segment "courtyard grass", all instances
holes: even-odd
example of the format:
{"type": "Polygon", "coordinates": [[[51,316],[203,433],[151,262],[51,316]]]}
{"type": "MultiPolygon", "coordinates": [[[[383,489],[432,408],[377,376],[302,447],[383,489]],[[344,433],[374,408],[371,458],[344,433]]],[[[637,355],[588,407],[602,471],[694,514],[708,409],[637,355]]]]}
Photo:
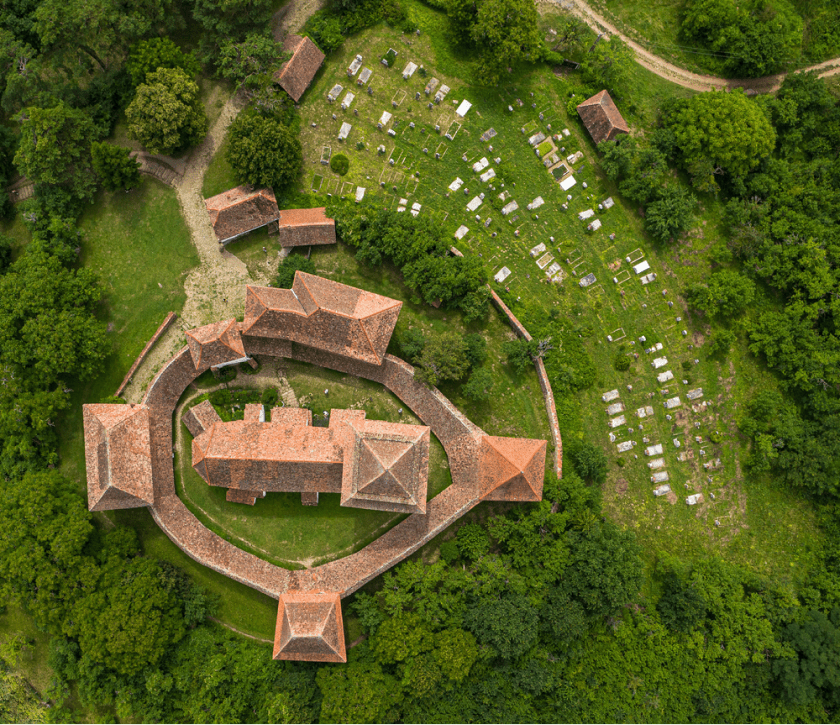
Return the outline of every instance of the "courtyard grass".
{"type": "MultiPolygon", "coordinates": [[[[449,51],[438,61],[442,35],[429,32],[449,21],[432,9],[412,3],[409,9],[421,28],[421,36],[405,36],[380,25],[348,40],[333,56],[301,103],[301,135],[307,162],[299,191],[353,198],[357,187],[365,187],[365,202],[390,209],[420,203],[420,215],[431,215],[449,235],[463,224],[470,232],[454,244],[465,254],[479,254],[492,275],[505,266],[512,272],[503,283],[516,314],[526,322],[550,318],[563,320],[580,334],[598,372],[594,387],[557,400],[562,435],[568,443],[583,437],[603,445],[612,463],[604,494],[606,511],[623,527],[635,530],[650,553],[673,551],[689,558],[717,551],[746,566],[785,579],[805,574],[819,535],[810,505],[755,482],[746,484],[740,464],[744,443],[737,435],[736,407],[748,398],[760,377],[759,364],[747,351],[735,351],[725,363],[710,359],[703,350],[709,324],[689,314],[680,294],[685,287],[706,278],[722,243],[722,208],[716,200],[702,197],[693,229],[671,245],[654,245],[645,233],[641,215],[623,202],[599,168],[597,152],[577,117],[565,112],[569,94],[581,82],[576,74],[558,76],[539,66],[508,84],[487,90],[468,86],[449,51]],[[569,130],[555,141],[560,159],[581,150],[585,158],[572,166],[576,182],[567,197],[526,141],[539,130],[551,136],[569,130]],[[664,444],[672,494],[654,499],[643,441],[664,444]],[[784,500],[789,537],[802,544],[795,568],[775,527],[761,525],[784,500]],[[618,387],[628,423],[611,432],[600,395],[618,387]],[[373,71],[371,96],[346,75],[345,68],[358,52],[373,71]],[[447,99],[430,109],[423,88],[432,76],[452,87],[447,99]],[[342,178],[320,163],[325,151],[348,155],[351,169],[342,178]],[[647,259],[658,279],[643,286],[625,259],[647,259]],[[661,341],[669,366],[654,372],[644,348],[661,341]],[[484,183],[470,167],[484,156],[497,176],[484,183]],[[576,214],[592,208],[603,227],[592,233],[576,214]],[[393,68],[386,68],[377,61],[390,47],[400,51],[393,68]],[[619,373],[612,364],[618,355],[631,355],[631,370],[619,373]],[[466,98],[474,105],[465,118],[455,116],[455,104],[466,98]],[[702,506],[687,507],[682,499],[694,491],[704,494],[702,506]],[[326,94],[337,82],[346,88],[333,105],[326,102],[326,94]],[[400,74],[410,60],[424,68],[407,81],[400,74]],[[346,143],[337,141],[338,127],[346,121],[354,126],[346,143]],[[662,409],[665,398],[680,395],[682,406],[670,412],[662,409]],[[520,208],[503,218],[500,206],[513,198],[520,208]],[[466,203],[482,192],[486,197],[474,212],[466,211],[466,203]],[[664,386],[657,383],[656,374],[671,369],[675,378],[664,386]],[[357,95],[349,109],[342,111],[339,104],[348,90],[357,95]],[[583,290],[576,282],[593,272],[598,282],[583,290]],[[629,453],[619,454],[616,445],[628,439],[637,444],[629,453]],[[637,407],[654,406],[652,418],[635,417],[637,407]],[[691,404],[684,393],[702,387],[703,397],[691,404]],[[376,129],[384,110],[394,115],[385,129],[376,129]],[[545,203],[530,213],[525,206],[540,195],[545,203]],[[609,195],[617,202],[610,210],[597,208],[609,195]],[[453,193],[447,187],[458,176],[465,184],[453,193]],[[701,464],[720,458],[720,466],[708,471],[701,464]],[[492,127],[497,135],[483,143],[479,137],[492,127]],[[531,257],[530,250],[541,243],[546,247],[531,257]],[[554,283],[545,276],[553,266],[554,283]]],[[[313,249],[313,259],[326,276],[406,300],[400,323],[432,329],[457,328],[457,312],[424,310],[420,317],[412,317],[416,295],[410,290],[398,291],[387,268],[352,267],[347,246],[313,249]]],[[[509,397],[512,377],[491,342],[493,371],[506,377],[484,410],[459,398],[457,385],[441,389],[488,433],[496,425],[504,435],[525,435],[526,399],[541,402],[540,394],[509,397]]],[[[637,68],[632,80],[636,100],[648,88],[654,99],[629,103],[628,117],[643,125],[655,117],[657,106],[666,98],[690,94],[637,68]]],[[[493,312],[487,325],[507,325],[493,312]]]]}

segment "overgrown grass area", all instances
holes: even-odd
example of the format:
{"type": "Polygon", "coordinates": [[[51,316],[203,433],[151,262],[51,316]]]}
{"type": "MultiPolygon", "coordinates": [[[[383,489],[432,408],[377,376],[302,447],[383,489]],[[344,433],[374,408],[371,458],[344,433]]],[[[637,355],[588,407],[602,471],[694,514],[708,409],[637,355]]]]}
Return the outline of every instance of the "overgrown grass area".
{"type": "MultiPolygon", "coordinates": [[[[501,286],[522,321],[560,320],[580,335],[597,371],[595,386],[568,397],[558,396],[558,412],[565,443],[586,437],[609,451],[610,471],[604,490],[606,510],[618,523],[637,532],[651,556],[671,550],[691,559],[715,551],[764,573],[787,578],[804,575],[819,542],[811,506],[762,484],[746,484],[741,468],[742,444],[737,432],[737,409],[763,377],[756,360],[745,350],[736,350],[725,363],[710,358],[703,349],[709,330],[704,320],[690,316],[680,294],[685,287],[706,278],[722,245],[722,208],[714,198],[701,198],[694,227],[670,246],[654,246],[644,232],[642,217],[617,197],[615,187],[601,174],[596,151],[577,117],[566,114],[569,93],[582,86],[576,74],[556,76],[547,68],[536,68],[513,83],[489,90],[470,87],[447,50],[439,63],[440,38],[429,32],[448,22],[432,9],[412,4],[422,35],[410,37],[380,26],[348,40],[330,61],[301,104],[301,130],[307,164],[300,191],[354,197],[357,187],[364,187],[366,202],[392,209],[420,204],[419,215],[432,215],[464,254],[479,254],[492,274],[511,270],[501,286]],[[584,158],[571,166],[576,184],[565,193],[527,141],[540,131],[555,139],[559,160],[581,150],[584,158]],[[655,499],[645,446],[662,443],[671,494],[655,499]],[[373,71],[370,94],[346,76],[346,67],[358,52],[373,71]],[[618,388],[625,422],[611,429],[601,394],[618,388]],[[350,157],[350,171],[341,178],[319,163],[324,149],[350,157]],[[429,108],[424,87],[433,76],[452,88],[446,100],[429,108]],[[786,532],[767,524],[784,500],[786,532]],[[400,52],[392,69],[377,62],[390,46],[400,52]],[[410,60],[424,68],[405,81],[401,71],[410,60]],[[335,104],[328,104],[325,96],[336,83],[345,87],[335,104]],[[453,112],[463,98],[474,104],[464,119],[453,112]],[[336,140],[343,121],[354,126],[346,142],[336,140]],[[798,543],[797,567],[790,567],[789,541],[798,543]],[[629,355],[631,369],[619,373],[614,360],[629,355]],[[339,106],[349,90],[357,95],[347,111],[339,106]],[[686,496],[702,493],[702,504],[686,506],[686,496]],[[503,217],[501,207],[514,199],[519,208],[503,217]],[[597,282],[583,289],[577,283],[591,272],[597,282]],[[651,269],[636,275],[632,265],[647,260],[651,269]],[[376,127],[384,110],[393,116],[381,131],[376,127]],[[483,201],[472,213],[465,205],[481,193],[483,201]],[[679,396],[679,406],[666,411],[663,401],[679,396]],[[652,359],[665,356],[668,365],[654,370],[652,359]],[[476,173],[471,166],[484,157],[490,164],[476,173]],[[453,233],[463,224],[469,233],[457,242],[453,233]],[[654,413],[641,419],[636,411],[649,405],[654,413]],[[657,279],[643,285],[640,277],[652,271],[657,279]],[[530,212],[525,207],[539,197],[545,202],[530,212]],[[619,454],[618,444],[633,441],[631,450],[619,454]],[[610,196],[617,202],[611,209],[598,207],[610,196]],[[670,370],[674,378],[661,383],[656,376],[670,370]],[[685,393],[698,388],[703,393],[691,402],[685,393]],[[464,185],[455,192],[447,188],[458,177],[464,185]],[[603,224],[596,232],[586,228],[594,218],[603,224]],[[581,222],[577,214],[592,209],[595,215],[581,222]],[[483,182],[478,177],[491,168],[496,176],[483,182]],[[661,353],[644,353],[657,342],[663,345],[661,353]],[[480,137],[491,128],[497,133],[483,142],[480,137]]],[[[458,316],[452,312],[423,310],[421,318],[413,317],[413,292],[396,290],[386,269],[353,268],[347,246],[313,249],[313,258],[326,276],[407,300],[399,323],[449,329],[458,316]]],[[[528,414],[525,400],[540,401],[539,393],[521,397],[501,384],[484,410],[459,398],[457,385],[442,390],[488,433],[497,425],[503,435],[525,435],[519,422],[528,414]]],[[[664,99],[690,93],[637,68],[627,117],[647,125],[664,99]]],[[[495,371],[511,376],[497,348],[490,352],[495,371]]],[[[503,324],[493,312],[487,325],[503,324]]]]}

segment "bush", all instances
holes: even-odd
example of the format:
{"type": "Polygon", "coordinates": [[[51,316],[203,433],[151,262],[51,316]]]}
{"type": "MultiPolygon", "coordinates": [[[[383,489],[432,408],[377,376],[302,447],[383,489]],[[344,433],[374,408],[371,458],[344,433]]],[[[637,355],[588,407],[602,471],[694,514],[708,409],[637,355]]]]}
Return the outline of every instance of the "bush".
{"type": "Polygon", "coordinates": [[[279,267],[277,275],[275,278],[275,286],[281,288],[291,288],[297,270],[311,274],[316,274],[316,268],[314,262],[301,254],[291,253],[283,261],[279,267]]]}
{"type": "Polygon", "coordinates": [[[631,360],[629,356],[621,353],[615,356],[613,363],[615,370],[623,372],[629,370],[631,364],[631,360]]]}
{"type": "Polygon", "coordinates": [[[456,536],[456,540],[458,549],[463,556],[470,561],[476,561],[487,554],[490,549],[490,541],[488,533],[480,524],[474,523],[468,523],[460,527],[456,536]]]}
{"type": "Polygon", "coordinates": [[[341,176],[345,175],[349,169],[349,161],[348,157],[342,154],[335,154],[330,161],[330,167],[333,171],[341,176]]]}
{"type": "Polygon", "coordinates": [[[467,357],[471,367],[476,367],[482,364],[487,359],[487,345],[486,340],[480,333],[473,333],[466,336],[465,340],[467,344],[467,357]]]}
{"type": "Polygon", "coordinates": [[[396,339],[403,357],[410,362],[414,363],[422,353],[426,343],[425,337],[419,328],[408,329],[400,333],[396,339]]]}
{"type": "Polygon", "coordinates": [[[274,407],[277,403],[279,395],[277,388],[267,388],[263,390],[261,397],[261,403],[267,407],[274,407]]]}
{"type": "Polygon", "coordinates": [[[458,558],[460,554],[457,544],[454,541],[450,540],[440,544],[440,558],[448,564],[454,563],[458,558]]]}
{"type": "Polygon", "coordinates": [[[491,373],[486,367],[478,367],[473,370],[468,380],[463,386],[462,391],[465,396],[470,399],[478,402],[486,400],[490,397],[494,381],[491,373]]]}
{"type": "Polygon", "coordinates": [[[607,466],[607,457],[601,448],[586,441],[573,442],[568,448],[568,456],[575,470],[581,478],[589,482],[601,484],[606,480],[607,466]]]}

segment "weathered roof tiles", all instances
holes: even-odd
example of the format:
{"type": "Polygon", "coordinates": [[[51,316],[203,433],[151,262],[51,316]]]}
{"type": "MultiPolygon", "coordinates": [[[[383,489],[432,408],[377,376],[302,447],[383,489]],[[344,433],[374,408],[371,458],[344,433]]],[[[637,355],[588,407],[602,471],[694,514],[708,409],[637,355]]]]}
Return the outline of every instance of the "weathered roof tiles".
{"type": "Polygon", "coordinates": [[[289,35],[284,42],[284,51],[292,53],[292,57],[282,65],[274,75],[274,82],[280,85],[297,104],[322,64],[325,56],[310,38],[293,35],[289,35]]]}
{"type": "Polygon", "coordinates": [[[280,595],[273,653],[273,660],[286,660],[346,663],[346,655],[340,597],[338,593],[323,593],[296,591],[288,591],[280,595]]]}
{"type": "Polygon", "coordinates": [[[154,503],[149,409],[144,405],[122,404],[91,404],[83,406],[85,446],[89,510],[97,511],[148,506],[154,503]]]}
{"type": "Polygon", "coordinates": [[[215,233],[220,244],[225,244],[249,232],[277,221],[280,216],[279,210],[273,190],[267,188],[254,190],[249,186],[239,186],[204,200],[215,233]]]}
{"type": "Polygon", "coordinates": [[[297,343],[377,365],[381,364],[398,318],[402,302],[298,271],[290,290],[284,289],[247,286],[244,324],[239,327],[244,335],[257,337],[281,337],[297,343]]]}
{"type": "Polygon", "coordinates": [[[606,140],[614,140],[619,134],[630,133],[630,129],[607,91],[603,90],[577,106],[577,111],[593,140],[596,144],[606,140]]]}

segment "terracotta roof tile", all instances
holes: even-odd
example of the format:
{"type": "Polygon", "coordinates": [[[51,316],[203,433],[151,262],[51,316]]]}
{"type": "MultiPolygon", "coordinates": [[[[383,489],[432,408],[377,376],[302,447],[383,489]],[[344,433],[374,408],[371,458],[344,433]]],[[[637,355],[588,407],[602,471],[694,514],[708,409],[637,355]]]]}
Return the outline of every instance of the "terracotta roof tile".
{"type": "Polygon", "coordinates": [[[247,357],[241,338],[237,321],[231,319],[190,330],[185,333],[187,338],[189,348],[196,370],[211,367],[235,360],[240,360],[247,357]]]}
{"type": "Polygon", "coordinates": [[[83,406],[85,445],[89,508],[95,511],[152,505],[154,501],[151,454],[149,409],[143,405],[126,405],[95,404],[83,406]]]}
{"type": "Polygon", "coordinates": [[[346,655],[340,597],[339,593],[324,593],[293,591],[287,591],[280,596],[274,643],[273,659],[321,662],[346,662],[346,655]]]}
{"type": "Polygon", "coordinates": [[[289,35],[284,43],[284,50],[293,53],[292,58],[285,62],[274,75],[274,82],[280,85],[293,99],[297,103],[313,79],[324,60],[325,56],[309,38],[289,35]]]}
{"type": "Polygon", "coordinates": [[[291,290],[247,286],[245,320],[241,327],[243,334],[259,337],[282,337],[307,346],[375,364],[381,364],[400,311],[402,302],[298,271],[291,290]]]}
{"type": "Polygon", "coordinates": [[[362,420],[345,423],[348,434],[345,442],[341,505],[350,507],[424,514],[426,509],[430,428],[421,426],[362,420]]]}
{"type": "Polygon", "coordinates": [[[267,188],[254,190],[249,186],[239,186],[205,200],[205,204],[216,235],[220,243],[225,243],[248,232],[278,220],[280,214],[273,191],[267,188]]]}
{"type": "Polygon", "coordinates": [[[621,133],[629,133],[630,130],[607,91],[603,90],[577,106],[577,111],[595,143],[599,143],[606,140],[613,140],[621,133]]]}
{"type": "Polygon", "coordinates": [[[504,501],[538,501],[542,499],[547,441],[541,440],[490,436],[484,435],[481,440],[479,460],[481,495],[483,500],[504,501]]]}

